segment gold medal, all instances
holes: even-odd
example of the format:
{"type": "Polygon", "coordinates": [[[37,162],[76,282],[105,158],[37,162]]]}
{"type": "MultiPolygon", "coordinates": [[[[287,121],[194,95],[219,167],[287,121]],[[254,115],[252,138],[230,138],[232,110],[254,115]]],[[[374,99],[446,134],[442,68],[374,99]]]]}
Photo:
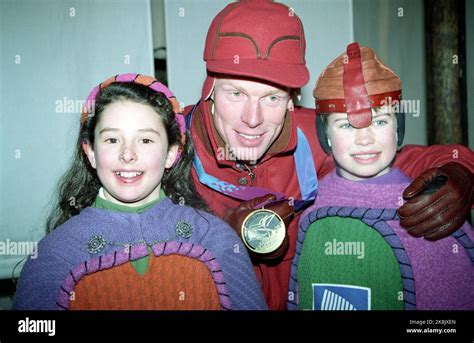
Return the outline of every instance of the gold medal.
{"type": "Polygon", "coordinates": [[[286,232],[285,224],[280,216],[274,211],[267,209],[258,209],[248,215],[245,219],[242,225],[241,232],[242,239],[246,247],[253,252],[260,254],[267,254],[276,251],[282,244],[285,238],[286,232]]]}

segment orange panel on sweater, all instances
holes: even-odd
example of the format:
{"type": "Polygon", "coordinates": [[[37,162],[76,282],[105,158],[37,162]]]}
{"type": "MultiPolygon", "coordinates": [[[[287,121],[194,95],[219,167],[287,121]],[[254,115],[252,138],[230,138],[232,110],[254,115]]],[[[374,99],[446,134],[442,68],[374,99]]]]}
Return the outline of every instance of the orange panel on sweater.
{"type": "Polygon", "coordinates": [[[221,309],[218,293],[210,272],[204,263],[189,257],[179,255],[155,256],[151,254],[148,268],[143,277],[134,269],[130,262],[85,276],[79,281],[74,290],[74,298],[70,304],[70,310],[217,310],[221,309]]]}

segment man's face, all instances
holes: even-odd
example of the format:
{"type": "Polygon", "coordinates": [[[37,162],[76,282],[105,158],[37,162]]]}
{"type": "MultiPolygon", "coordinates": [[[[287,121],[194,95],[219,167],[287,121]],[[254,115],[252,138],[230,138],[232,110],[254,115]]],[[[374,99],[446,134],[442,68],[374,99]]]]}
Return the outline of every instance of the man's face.
{"type": "Polygon", "coordinates": [[[376,111],[372,109],[372,122],[370,126],[365,128],[357,129],[351,126],[347,118],[347,113],[334,113],[329,115],[327,131],[329,140],[334,158],[340,168],[340,172],[343,177],[350,180],[360,180],[377,176],[387,173],[390,169],[390,165],[395,156],[397,148],[397,125],[395,116],[387,107],[376,111]]]}
{"type": "Polygon", "coordinates": [[[278,138],[283,126],[287,109],[291,108],[293,104],[288,91],[263,83],[246,80],[217,78],[214,90],[214,99],[215,105],[213,116],[214,125],[224,142],[230,147],[232,152],[238,160],[247,161],[257,161],[264,155],[274,141],[278,138]]]}

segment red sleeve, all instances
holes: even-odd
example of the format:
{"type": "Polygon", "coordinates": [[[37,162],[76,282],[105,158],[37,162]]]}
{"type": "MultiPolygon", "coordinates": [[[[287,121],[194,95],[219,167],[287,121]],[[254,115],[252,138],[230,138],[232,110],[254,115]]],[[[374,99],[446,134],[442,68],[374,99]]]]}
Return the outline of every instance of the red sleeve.
{"type": "Polygon", "coordinates": [[[332,155],[327,155],[324,151],[319,142],[315,125],[315,110],[313,109],[301,107],[296,107],[295,113],[297,125],[304,133],[311,147],[313,157],[316,167],[318,180],[320,180],[335,169],[335,163],[332,155]]]}
{"type": "Polygon", "coordinates": [[[319,154],[314,158],[317,162],[317,173],[318,179],[319,181],[323,179],[324,177],[335,169],[335,162],[332,155],[327,155],[321,147],[319,154]]]}
{"type": "Polygon", "coordinates": [[[462,164],[472,172],[474,172],[474,152],[466,146],[452,144],[454,145],[436,145],[430,146],[410,145],[406,145],[398,152],[394,165],[402,170],[402,171],[413,179],[417,178],[421,173],[427,169],[440,166],[450,162],[456,162],[462,164]]]}

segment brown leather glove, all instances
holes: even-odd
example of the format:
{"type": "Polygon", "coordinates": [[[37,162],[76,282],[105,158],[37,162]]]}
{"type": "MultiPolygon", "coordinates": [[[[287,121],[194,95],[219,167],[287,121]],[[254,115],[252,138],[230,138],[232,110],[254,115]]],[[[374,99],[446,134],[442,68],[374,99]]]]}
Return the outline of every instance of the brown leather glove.
{"type": "MultiPolygon", "coordinates": [[[[236,209],[228,209],[226,210],[222,219],[228,223],[236,232],[242,240],[241,231],[242,225],[246,217],[256,209],[263,208],[271,210],[277,213],[283,220],[287,230],[294,213],[294,207],[290,205],[288,200],[283,200],[278,202],[270,203],[277,198],[271,194],[267,194],[267,195],[242,202],[236,209]]],[[[250,256],[255,260],[275,260],[280,258],[287,252],[289,245],[289,238],[286,230],[284,241],[281,246],[274,252],[266,254],[259,254],[252,251],[248,250],[250,256]]]]}
{"type": "Polygon", "coordinates": [[[473,195],[474,179],[474,174],[462,165],[458,163],[449,163],[440,167],[427,170],[410,184],[404,191],[403,196],[406,201],[404,205],[399,208],[400,223],[412,236],[419,237],[423,237],[431,241],[435,241],[448,236],[459,228],[464,222],[468,216],[474,199],[473,195]]]}

